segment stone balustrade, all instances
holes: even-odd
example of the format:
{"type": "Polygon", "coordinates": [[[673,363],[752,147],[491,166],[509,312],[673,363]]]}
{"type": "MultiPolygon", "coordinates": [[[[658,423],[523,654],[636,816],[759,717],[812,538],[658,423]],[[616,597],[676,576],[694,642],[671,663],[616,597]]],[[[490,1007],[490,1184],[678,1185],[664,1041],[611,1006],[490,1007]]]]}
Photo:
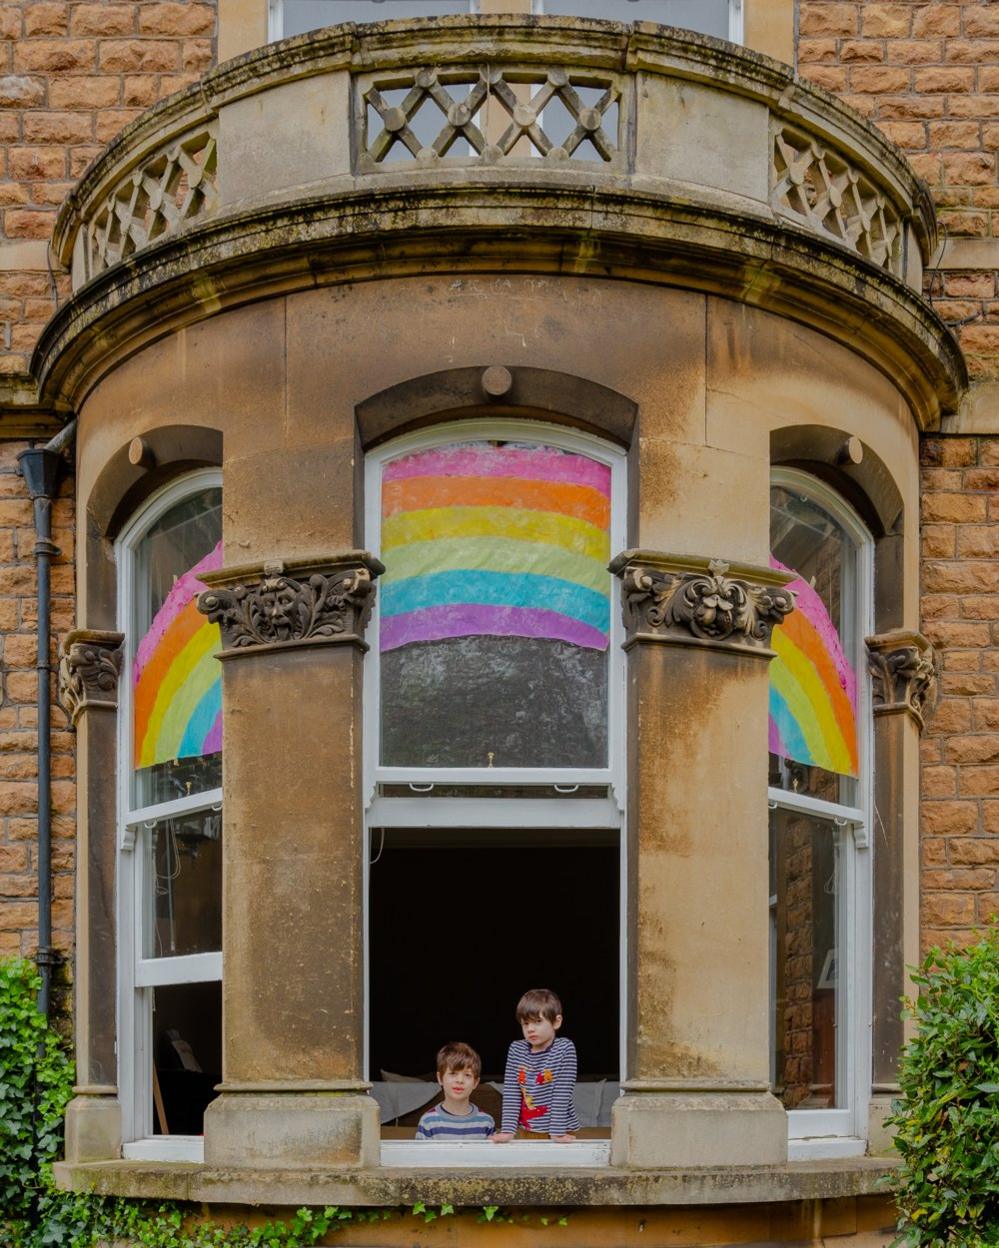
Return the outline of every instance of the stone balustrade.
{"type": "Polygon", "coordinates": [[[513,183],[569,183],[707,205],[800,230],[837,245],[918,289],[935,236],[933,212],[923,188],[898,153],[875,128],[828,95],[798,82],[789,68],[733,45],[644,22],[633,26],[569,19],[453,18],[335,27],[264,48],[220,67],[191,89],[155,107],[125,130],[88,171],[63,207],[55,246],[80,287],[112,265],[137,258],[159,241],[260,201],[298,200],[322,193],[454,178],[513,183]]]}

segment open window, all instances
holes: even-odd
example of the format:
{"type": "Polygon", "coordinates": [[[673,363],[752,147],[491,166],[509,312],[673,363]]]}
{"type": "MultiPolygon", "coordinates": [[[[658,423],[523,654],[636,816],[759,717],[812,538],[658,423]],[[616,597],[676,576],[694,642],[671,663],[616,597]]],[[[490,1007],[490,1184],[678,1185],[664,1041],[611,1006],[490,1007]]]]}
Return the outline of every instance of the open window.
{"type": "Polygon", "coordinates": [[[484,1066],[480,1108],[498,1108],[506,1047],[517,1035],[512,1009],[527,987],[550,986],[566,1005],[565,1033],[575,1041],[581,1066],[577,1105],[585,1136],[605,1141],[620,1079],[622,962],[623,664],[608,558],[623,545],[626,472],[623,452],[595,437],[533,422],[469,420],[400,439],[367,457],[367,544],[385,563],[366,661],[366,811],[369,836],[368,881],[369,1074],[381,1109],[385,1139],[404,1141],[435,1097],[434,1054],[443,1042],[461,1038],[480,1050],[484,1066]],[[447,991],[424,992],[427,948],[441,950],[434,976],[447,991]],[[420,965],[410,960],[408,934],[420,930],[420,965]],[[522,916],[538,915],[538,929],[522,916]]]}
{"type": "Polygon", "coordinates": [[[774,634],[775,657],[770,670],[769,778],[772,971],[772,1076],[775,1092],[789,1112],[792,1156],[863,1153],[869,1091],[871,992],[870,709],[863,640],[872,630],[873,542],[856,514],[832,489],[802,472],[781,469],[773,477],[771,501],[772,565],[794,574],[795,610],[774,634]]]}
{"type": "Polygon", "coordinates": [[[221,799],[221,686],[219,629],[196,611],[201,574],[221,567],[221,486],[218,471],[208,470],[188,475],[155,495],[117,541],[120,627],[125,636],[125,663],[119,714],[119,784],[118,788],[119,1074],[125,1156],[196,1160],[200,1154],[203,1113],[221,1077],[221,799]]]}

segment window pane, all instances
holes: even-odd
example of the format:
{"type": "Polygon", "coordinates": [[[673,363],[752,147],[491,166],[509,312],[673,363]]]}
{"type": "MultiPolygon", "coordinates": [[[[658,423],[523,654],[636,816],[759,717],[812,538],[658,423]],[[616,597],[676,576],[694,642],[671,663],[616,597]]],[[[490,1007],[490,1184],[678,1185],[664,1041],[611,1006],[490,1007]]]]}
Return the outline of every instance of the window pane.
{"type": "Polygon", "coordinates": [[[221,1080],[221,983],[214,982],[163,986],[151,990],[153,1014],[153,1121],[155,1134],[202,1135],[205,1108],[215,1097],[215,1087],[221,1080]]]}
{"type": "Polygon", "coordinates": [[[382,492],[382,557],[387,568],[380,589],[382,763],[391,766],[514,767],[602,767],[607,763],[607,693],[610,616],[610,467],[586,456],[543,445],[473,442],[406,455],[385,465],[382,492]]]}
{"type": "Polygon", "coordinates": [[[342,22],[372,23],[403,17],[426,17],[469,12],[469,0],[283,0],[283,37],[288,37],[342,22]]]}
{"type": "Polygon", "coordinates": [[[544,13],[556,15],[570,15],[626,22],[648,21],[686,28],[701,33],[727,39],[729,34],[729,0],[544,0],[544,13]]]}
{"type": "Polygon", "coordinates": [[[133,807],[165,801],[221,786],[221,670],[215,655],[220,647],[220,630],[197,611],[195,599],[203,587],[198,575],[221,567],[221,490],[214,488],[197,493],[174,506],[154,524],[136,548],[134,566],[133,637],[138,639],[133,666],[133,807]]]}
{"type": "Polygon", "coordinates": [[[781,809],[771,812],[770,834],[771,874],[775,896],[772,908],[774,1034],[775,1040],[775,1092],[787,1109],[830,1109],[843,1105],[842,1062],[837,1051],[837,1038],[845,1033],[838,1016],[842,1005],[838,982],[840,959],[840,831],[832,821],[781,809]]]}
{"type": "Polygon", "coordinates": [[[221,812],[204,809],[161,820],[143,829],[143,846],[146,862],[146,891],[144,957],[151,958],[187,955],[221,950],[221,812]]]}
{"type": "Polygon", "coordinates": [[[859,765],[857,721],[857,672],[861,638],[857,599],[859,553],[856,543],[833,515],[801,491],[777,485],[772,491],[771,537],[774,566],[797,574],[789,587],[796,593],[796,609],[774,633],[772,645],[777,655],[770,668],[770,785],[832,801],[855,805],[859,765]]]}

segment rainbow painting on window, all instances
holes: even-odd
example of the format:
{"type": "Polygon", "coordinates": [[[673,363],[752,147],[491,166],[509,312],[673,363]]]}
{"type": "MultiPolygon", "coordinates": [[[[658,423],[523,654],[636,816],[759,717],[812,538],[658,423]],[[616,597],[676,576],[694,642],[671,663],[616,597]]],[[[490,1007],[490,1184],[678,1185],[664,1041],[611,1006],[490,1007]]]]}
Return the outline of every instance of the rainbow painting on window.
{"type": "Polygon", "coordinates": [[[600,650],[607,648],[610,622],[609,546],[610,468],[587,457],[544,447],[514,447],[485,445],[461,446],[413,454],[389,463],[384,472],[382,553],[388,569],[381,583],[381,650],[387,651],[412,642],[484,634],[549,639],[600,650]]]}
{"type": "Polygon", "coordinates": [[[221,750],[221,668],[215,656],[221,647],[220,629],[197,611],[196,597],[205,587],[198,577],[222,566],[222,542],[175,582],[137,648],[133,669],[134,766],[139,769],[175,760],[210,755],[221,750]]]}
{"type": "Polygon", "coordinates": [[[547,445],[475,440],[416,452],[389,461],[383,469],[381,557],[387,569],[379,584],[383,763],[431,766],[598,766],[606,759],[607,669],[611,616],[610,538],[611,466],[585,454],[547,445]]]}
{"type": "MultiPolygon", "coordinates": [[[[770,665],[769,724],[769,752],[787,759],[843,775],[856,776],[859,770],[857,723],[857,676],[845,655],[839,634],[818,592],[798,576],[786,587],[795,593],[795,609],[773,633],[772,644],[777,656],[770,665]]],[[[770,566],[785,572],[794,571],[772,558],[770,566]]]]}

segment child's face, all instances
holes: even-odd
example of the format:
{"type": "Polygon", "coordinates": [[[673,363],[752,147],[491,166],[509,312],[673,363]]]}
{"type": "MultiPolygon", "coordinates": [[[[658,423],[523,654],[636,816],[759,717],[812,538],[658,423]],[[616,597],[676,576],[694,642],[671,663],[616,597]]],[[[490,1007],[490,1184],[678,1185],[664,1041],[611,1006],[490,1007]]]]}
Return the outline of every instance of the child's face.
{"type": "Polygon", "coordinates": [[[537,1051],[550,1045],[562,1023],[562,1015],[557,1015],[553,1021],[543,1017],[525,1019],[521,1021],[522,1033],[533,1051],[537,1051]]]}
{"type": "Polygon", "coordinates": [[[478,1085],[479,1081],[470,1068],[461,1068],[438,1073],[437,1080],[447,1096],[454,1101],[467,1100],[478,1085]]]}

